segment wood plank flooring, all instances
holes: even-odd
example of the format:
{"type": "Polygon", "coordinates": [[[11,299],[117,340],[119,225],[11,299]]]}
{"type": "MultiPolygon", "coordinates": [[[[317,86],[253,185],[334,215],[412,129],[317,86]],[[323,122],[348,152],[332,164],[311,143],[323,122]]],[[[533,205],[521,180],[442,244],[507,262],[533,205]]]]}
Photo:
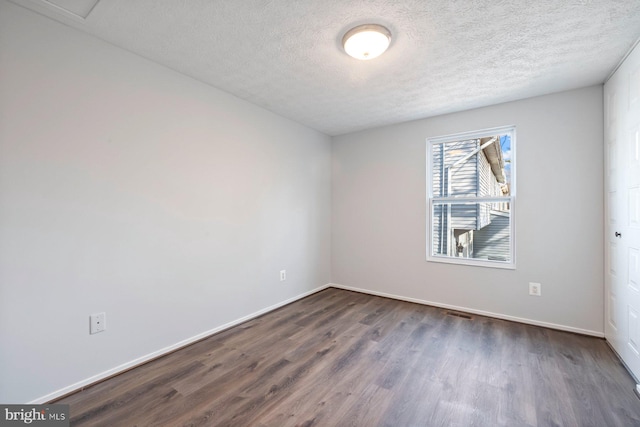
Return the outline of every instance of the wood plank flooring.
{"type": "Polygon", "coordinates": [[[604,340],[473,315],[469,319],[449,314],[447,310],[330,288],[62,399],[59,403],[69,403],[72,426],[339,426],[640,426],[640,400],[633,394],[634,382],[604,340]]]}

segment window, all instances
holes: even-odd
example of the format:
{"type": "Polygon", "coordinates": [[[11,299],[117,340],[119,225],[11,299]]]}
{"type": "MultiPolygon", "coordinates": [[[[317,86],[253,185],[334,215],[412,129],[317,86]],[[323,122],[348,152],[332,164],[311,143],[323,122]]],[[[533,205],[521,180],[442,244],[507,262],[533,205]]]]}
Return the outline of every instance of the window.
{"type": "Polygon", "coordinates": [[[427,237],[427,260],[432,261],[515,269],[515,126],[508,126],[427,139],[427,188],[428,210],[427,237]]]}

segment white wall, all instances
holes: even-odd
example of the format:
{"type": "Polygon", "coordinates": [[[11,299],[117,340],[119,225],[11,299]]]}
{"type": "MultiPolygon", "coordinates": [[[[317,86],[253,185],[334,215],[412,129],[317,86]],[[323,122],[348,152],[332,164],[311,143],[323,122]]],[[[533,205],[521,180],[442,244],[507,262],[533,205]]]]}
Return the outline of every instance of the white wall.
{"type": "Polygon", "coordinates": [[[333,167],[332,186],[332,282],[344,286],[475,311],[493,313],[502,317],[526,319],[534,322],[603,336],[603,113],[602,86],[597,86],[355,133],[334,138],[332,146],[333,167]],[[426,145],[425,138],[511,124],[517,126],[517,193],[516,232],[517,270],[506,270],[426,262],[426,145]],[[542,297],[528,296],[529,281],[542,283],[542,297]]]}
{"type": "Polygon", "coordinates": [[[33,401],[126,363],[327,284],[330,280],[330,138],[65,26],[0,0],[0,403],[33,401]],[[103,311],[107,314],[107,332],[89,336],[89,314],[103,311]],[[279,282],[279,270],[287,268],[287,282],[279,282]]]}

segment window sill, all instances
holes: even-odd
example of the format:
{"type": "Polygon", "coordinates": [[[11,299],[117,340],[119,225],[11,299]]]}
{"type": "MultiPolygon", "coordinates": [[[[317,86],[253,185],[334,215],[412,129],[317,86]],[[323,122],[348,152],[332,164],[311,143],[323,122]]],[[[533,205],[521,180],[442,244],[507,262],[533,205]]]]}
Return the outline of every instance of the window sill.
{"type": "Polygon", "coordinates": [[[480,267],[502,269],[515,270],[516,266],[515,262],[509,262],[493,261],[476,259],[464,258],[458,258],[434,256],[427,256],[427,262],[432,262],[458,265],[480,267]]]}

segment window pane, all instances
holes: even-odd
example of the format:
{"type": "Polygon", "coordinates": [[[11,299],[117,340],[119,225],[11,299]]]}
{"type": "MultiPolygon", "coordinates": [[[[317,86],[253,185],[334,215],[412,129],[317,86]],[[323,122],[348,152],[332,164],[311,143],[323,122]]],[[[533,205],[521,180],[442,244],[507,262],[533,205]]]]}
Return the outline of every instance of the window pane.
{"type": "Polygon", "coordinates": [[[434,197],[495,197],[506,196],[510,195],[511,155],[511,135],[506,133],[479,138],[432,144],[431,150],[432,178],[432,189],[434,197]]]}
{"type": "Polygon", "coordinates": [[[478,259],[494,261],[511,262],[511,212],[508,200],[498,203],[433,203],[432,222],[432,250],[434,256],[478,259]]]}

